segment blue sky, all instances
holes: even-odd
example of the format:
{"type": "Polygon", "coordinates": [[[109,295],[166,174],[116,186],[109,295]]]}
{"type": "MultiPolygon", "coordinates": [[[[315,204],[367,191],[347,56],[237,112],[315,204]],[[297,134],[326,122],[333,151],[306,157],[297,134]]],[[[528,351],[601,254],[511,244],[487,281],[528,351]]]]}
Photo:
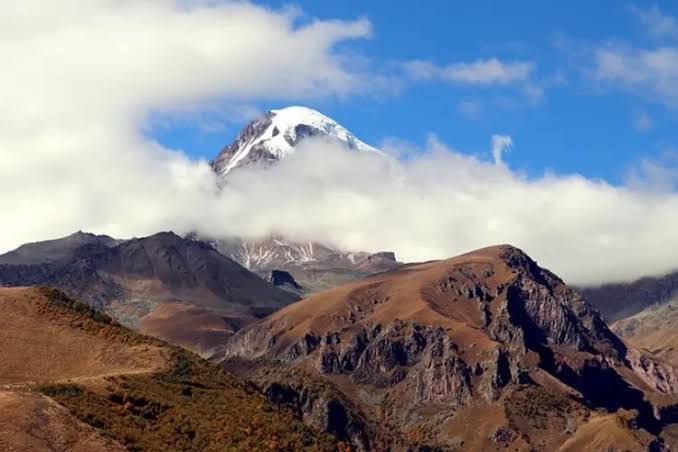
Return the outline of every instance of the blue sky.
{"type": "MultiPolygon", "coordinates": [[[[503,2],[426,2],[413,8],[411,1],[349,1],[333,2],[301,1],[293,3],[274,1],[256,3],[277,10],[293,7],[299,10],[299,24],[319,19],[369,20],[373,29],[371,38],[341,42],[335,51],[350,56],[351,62],[385,78],[387,87],[378,85],[353,94],[308,99],[276,98],[241,99],[237,106],[265,110],[291,104],[312,106],[337,120],[369,144],[379,145],[391,137],[424,147],[427,137],[432,133],[449,146],[462,152],[488,154],[492,133],[511,135],[515,147],[505,159],[512,168],[537,177],[546,171],[581,174],[622,185],[630,170],[644,158],[659,158],[675,146],[675,105],[664,92],[654,92],[652,74],[643,81],[627,81],[621,73],[601,79],[594,74],[599,66],[594,52],[609,47],[628,56],[640,51],[652,51],[677,43],[672,17],[678,15],[675,5],[608,1],[543,2],[539,1],[503,2]],[[440,67],[496,59],[504,64],[524,63],[532,66],[529,76],[514,82],[477,84],[445,80],[436,76],[414,80],[403,73],[402,64],[417,59],[440,67]],[[667,29],[659,34],[657,24],[662,24],[667,29]],[[527,89],[538,90],[541,94],[528,94],[527,89]]],[[[231,141],[246,122],[247,114],[228,114],[213,118],[205,114],[212,126],[206,127],[193,117],[173,121],[170,126],[154,126],[150,134],[163,144],[186,150],[192,157],[212,158],[223,145],[231,141]]]]}
{"type": "Polygon", "coordinates": [[[0,98],[12,108],[0,109],[0,204],[16,214],[0,225],[0,251],[82,230],[124,238],[154,234],[161,230],[259,238],[273,234],[328,243],[344,250],[394,250],[405,261],[442,258],[491,244],[510,243],[520,247],[571,282],[593,282],[617,280],[675,269],[678,241],[678,144],[674,133],[678,101],[678,7],[663,3],[626,3],[614,1],[526,2],[400,2],[316,1],[251,3],[234,0],[171,0],[140,2],[55,2],[23,0],[0,15],[0,27],[8,38],[0,41],[0,50],[12,64],[0,73],[0,98]],[[217,191],[215,175],[206,164],[247,122],[265,110],[294,104],[311,106],[338,120],[363,140],[379,147],[399,139],[400,148],[424,153],[417,159],[389,162],[356,153],[337,152],[318,143],[272,170],[244,172],[217,191]],[[508,143],[509,135],[514,146],[508,154],[490,152],[491,142],[508,143]]]}

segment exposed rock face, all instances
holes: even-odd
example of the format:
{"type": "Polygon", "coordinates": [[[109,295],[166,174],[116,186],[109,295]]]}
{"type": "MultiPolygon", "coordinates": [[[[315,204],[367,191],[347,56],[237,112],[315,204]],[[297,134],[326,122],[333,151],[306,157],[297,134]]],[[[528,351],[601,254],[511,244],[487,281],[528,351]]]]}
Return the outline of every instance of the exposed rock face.
{"type": "Polygon", "coordinates": [[[221,151],[212,164],[216,173],[224,177],[236,168],[245,166],[266,164],[277,161],[294,152],[297,146],[302,140],[310,138],[318,138],[345,146],[348,150],[370,152],[381,154],[379,151],[364,143],[343,127],[333,120],[317,111],[302,106],[293,106],[282,109],[269,111],[246,125],[234,142],[227,146],[221,151]]]}
{"type": "Polygon", "coordinates": [[[264,162],[273,160],[277,160],[274,155],[270,153],[262,145],[257,145],[256,141],[271,125],[272,112],[267,112],[260,118],[247,124],[242,130],[234,142],[222,149],[212,164],[214,170],[218,173],[226,173],[235,167],[236,163],[242,165],[246,165],[258,162],[264,162]],[[251,149],[248,154],[239,162],[233,162],[234,157],[243,149],[249,146],[251,149]]]}
{"type": "Polygon", "coordinates": [[[302,288],[296,281],[293,276],[289,272],[282,270],[272,270],[268,279],[270,283],[276,286],[288,286],[292,288],[292,289],[301,290],[302,288]]]}
{"type": "Polygon", "coordinates": [[[269,401],[278,406],[291,409],[297,417],[317,430],[329,432],[340,440],[350,442],[356,450],[361,451],[370,449],[364,421],[352,411],[352,407],[340,395],[325,391],[320,391],[298,382],[294,384],[284,384],[273,382],[262,389],[269,401]]]}
{"type": "Polygon", "coordinates": [[[612,328],[618,335],[636,346],[647,350],[674,366],[678,366],[678,330],[676,326],[678,319],[678,298],[669,301],[651,306],[630,317],[619,320],[612,324],[612,328]]]}
{"type": "MultiPolygon", "coordinates": [[[[638,385],[656,394],[675,394],[678,390],[673,373],[643,354],[633,355],[607,326],[595,310],[576,292],[515,247],[501,246],[482,250],[445,261],[412,265],[312,296],[240,331],[228,341],[224,359],[257,359],[260,366],[277,361],[315,370],[320,377],[338,383],[339,387],[358,387],[345,393],[369,417],[384,416],[390,424],[380,428],[406,437],[412,429],[429,432],[412,444],[459,447],[459,437],[448,433],[464,417],[478,410],[509,409],[511,393],[524,385],[542,387],[545,394],[553,394],[556,406],[576,394],[586,404],[611,410],[634,409],[639,413],[639,424],[657,434],[657,419],[638,385]],[[440,421],[449,429],[433,427],[440,421]]],[[[519,441],[542,441],[537,433],[524,430],[515,435],[501,434],[518,428],[498,421],[491,431],[483,432],[483,441],[507,440],[517,447],[519,441]]],[[[584,417],[567,420],[575,430],[584,417]]],[[[460,435],[470,441],[470,433],[461,430],[460,435]]]]}
{"type": "Polygon", "coordinates": [[[271,271],[280,270],[289,272],[303,289],[304,293],[308,294],[340,285],[372,274],[397,268],[402,264],[396,260],[394,252],[381,252],[373,254],[365,252],[345,252],[317,242],[302,242],[286,240],[282,237],[273,236],[268,238],[257,240],[250,240],[242,238],[226,238],[215,240],[203,239],[226,256],[265,278],[269,277],[271,271]]]}

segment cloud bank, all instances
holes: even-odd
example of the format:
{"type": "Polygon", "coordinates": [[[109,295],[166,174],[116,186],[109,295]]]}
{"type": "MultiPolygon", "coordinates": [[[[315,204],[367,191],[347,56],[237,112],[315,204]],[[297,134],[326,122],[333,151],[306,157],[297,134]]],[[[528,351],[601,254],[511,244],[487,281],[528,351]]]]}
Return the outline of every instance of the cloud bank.
{"type": "MultiPolygon", "coordinates": [[[[511,169],[503,157],[511,138],[497,135],[488,146],[487,157],[472,156],[453,150],[433,138],[422,148],[402,159],[347,152],[328,143],[309,140],[292,157],[269,169],[236,171],[222,191],[206,162],[192,161],[182,151],[166,149],[140,132],[151,112],[188,109],[215,100],[239,105],[263,96],[284,100],[323,96],[343,96],[369,89],[372,76],[350,65],[350,60],[335,49],[344,41],[369,37],[369,21],[314,21],[301,25],[293,12],[276,12],[243,3],[149,1],[127,2],[68,0],[47,3],[27,0],[6,5],[0,20],[0,57],[11,62],[0,73],[0,204],[4,210],[0,224],[0,250],[7,250],[26,242],[61,236],[79,229],[121,237],[139,236],[169,229],[179,232],[198,230],[210,234],[261,236],[274,232],[297,238],[322,240],[347,249],[393,250],[406,261],[441,258],[495,243],[513,243],[571,282],[586,283],[628,278],[675,267],[678,238],[670,227],[678,223],[678,197],[669,184],[618,187],[574,175],[548,175],[532,180],[511,169]]],[[[457,67],[460,79],[468,78],[480,65],[457,67]]],[[[656,168],[647,167],[642,176],[652,178],[656,168]]]]}
{"type": "Polygon", "coordinates": [[[224,193],[229,217],[238,218],[236,223],[223,226],[235,233],[245,231],[259,236],[274,230],[299,238],[315,237],[348,249],[394,250],[406,261],[443,258],[495,243],[509,243],[521,247],[541,263],[571,282],[583,284],[632,278],[644,273],[657,273],[676,266],[675,252],[678,239],[669,226],[678,224],[678,195],[649,187],[634,189],[614,186],[575,175],[560,176],[548,174],[532,181],[502,164],[460,153],[432,138],[416,158],[400,160],[347,152],[325,143],[308,142],[296,153],[269,171],[247,170],[234,174],[230,186],[224,193]]]}
{"type": "Polygon", "coordinates": [[[263,97],[277,99],[341,96],[364,90],[370,76],[350,66],[350,59],[336,50],[337,45],[353,39],[368,38],[372,30],[369,21],[301,21],[294,11],[275,12],[243,2],[188,1],[24,0],[3,4],[0,19],[0,56],[5,63],[0,76],[0,202],[4,212],[0,224],[0,249],[5,250],[25,241],[63,234],[78,228],[124,235],[148,233],[159,229],[182,228],[202,220],[217,221],[213,213],[215,182],[206,162],[191,162],[182,152],[162,148],[140,132],[153,112],[192,111],[204,103],[218,101],[237,104],[263,97]]]}

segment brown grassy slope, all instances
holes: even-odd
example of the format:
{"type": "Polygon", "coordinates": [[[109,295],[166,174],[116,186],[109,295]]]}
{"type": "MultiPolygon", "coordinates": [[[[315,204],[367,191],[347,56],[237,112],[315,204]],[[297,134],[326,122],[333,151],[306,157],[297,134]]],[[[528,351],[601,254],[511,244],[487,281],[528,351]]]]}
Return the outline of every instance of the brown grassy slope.
{"type": "MultiPolygon", "coordinates": [[[[494,268],[503,247],[490,247],[473,253],[445,260],[404,266],[397,270],[376,275],[310,296],[298,302],[280,309],[253,327],[262,330],[269,327],[281,334],[276,337],[276,350],[280,350],[297,341],[310,331],[321,336],[329,332],[347,329],[357,329],[370,324],[390,324],[396,321],[421,323],[426,325],[443,327],[449,331],[456,343],[462,346],[471,345],[478,352],[491,351],[495,345],[481,330],[482,321],[478,310],[467,301],[467,293],[458,293],[442,292],[433,287],[435,283],[451,278],[462,278],[450,284],[464,283],[464,273],[477,274],[492,271],[492,275],[484,280],[490,291],[506,285],[516,277],[507,267],[494,268]]],[[[261,350],[262,354],[271,350],[261,350]]]]}
{"type": "Polygon", "coordinates": [[[588,422],[581,427],[563,443],[557,452],[577,452],[586,450],[597,451],[613,451],[620,450],[632,452],[642,452],[648,450],[648,444],[651,440],[645,432],[629,428],[627,419],[628,413],[605,414],[597,413],[590,418],[588,422]]]}
{"type": "Polygon", "coordinates": [[[209,355],[214,348],[221,345],[245,322],[256,321],[255,317],[250,316],[244,320],[242,316],[237,318],[226,312],[216,312],[189,303],[160,303],[148,314],[140,319],[138,330],[143,334],[153,336],[196,352],[204,356],[209,355]]]}
{"type": "Polygon", "coordinates": [[[23,288],[5,288],[0,290],[0,343],[3,349],[0,355],[0,384],[24,382],[43,382],[101,376],[115,374],[158,371],[166,365],[166,350],[158,344],[143,342],[126,330],[98,321],[93,310],[68,310],[58,305],[59,293],[45,289],[23,288]]]}
{"type": "MultiPolygon", "coordinates": [[[[15,399],[34,382],[42,382],[34,389],[58,402],[79,420],[95,428],[101,436],[118,441],[131,450],[157,451],[166,450],[254,450],[264,448],[284,450],[336,450],[336,445],[330,435],[319,435],[293,418],[291,414],[274,408],[251,386],[191,353],[138,334],[120,326],[109,317],[71,300],[58,291],[42,288],[0,289],[0,306],[3,347],[0,382],[13,384],[7,387],[15,399]]],[[[38,424],[48,430],[46,450],[59,450],[56,436],[78,437],[77,420],[64,415],[52,430],[50,423],[43,419],[38,424]]],[[[11,434],[4,440],[17,442],[34,431],[37,418],[27,415],[23,423],[15,424],[11,434]]],[[[0,410],[0,426],[15,423],[15,416],[7,410],[0,410]]]]}
{"type": "Polygon", "coordinates": [[[78,420],[69,413],[67,409],[45,396],[28,392],[5,390],[0,390],[0,450],[4,451],[25,452],[46,451],[57,452],[88,452],[97,451],[122,452],[126,450],[120,443],[104,437],[97,432],[94,428],[78,420]]]}

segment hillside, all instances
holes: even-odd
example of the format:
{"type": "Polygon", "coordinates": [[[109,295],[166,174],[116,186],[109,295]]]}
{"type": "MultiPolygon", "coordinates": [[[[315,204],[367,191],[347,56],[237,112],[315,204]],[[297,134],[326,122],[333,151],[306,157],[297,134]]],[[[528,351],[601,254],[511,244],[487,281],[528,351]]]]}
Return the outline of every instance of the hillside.
{"type": "Polygon", "coordinates": [[[678,295],[678,270],[661,276],[649,276],[630,282],[613,283],[592,287],[583,287],[578,289],[589,302],[600,311],[607,321],[612,322],[631,316],[654,304],[666,302],[678,295]]]}
{"type": "MultiPolygon", "coordinates": [[[[357,447],[428,447],[455,450],[555,450],[573,436],[594,445],[644,450],[665,440],[661,429],[673,422],[670,407],[676,406],[678,385],[675,369],[625,345],[581,296],[518,249],[508,246],[495,246],[442,261],[410,265],[308,297],[240,330],[229,341],[221,360],[227,368],[249,374],[275,402],[293,406],[322,386],[318,399],[326,406],[343,407],[342,433],[357,447]],[[637,448],[623,438],[634,437],[637,448]],[[599,421],[606,412],[611,414],[604,423],[599,421]]],[[[316,411],[297,404],[301,419],[313,419],[316,411]]],[[[326,429],[337,424],[310,422],[326,429]]]]}
{"type": "Polygon", "coordinates": [[[0,286],[50,285],[56,287],[96,308],[106,312],[125,325],[206,354],[226,337],[241,327],[297,299],[295,295],[275,287],[202,242],[183,238],[169,232],[123,241],[111,241],[110,237],[79,233],[62,239],[26,245],[1,257],[4,262],[34,262],[30,264],[8,263],[0,265],[0,286]],[[201,312],[212,319],[210,330],[197,322],[190,324],[182,314],[188,309],[201,312]],[[181,322],[182,330],[177,332],[175,325],[181,322]]]}
{"type": "Polygon", "coordinates": [[[678,332],[676,328],[678,321],[678,303],[674,300],[650,306],[635,315],[617,321],[610,326],[618,335],[637,347],[645,349],[673,365],[678,367],[678,332]]]}
{"type": "Polygon", "coordinates": [[[69,298],[59,291],[45,288],[0,288],[0,341],[3,345],[0,368],[0,448],[25,451],[114,450],[164,451],[169,449],[190,450],[247,450],[276,447],[281,450],[336,450],[331,436],[318,434],[294,419],[291,414],[273,407],[250,385],[191,353],[133,332],[117,324],[113,319],[69,298]]]}
{"type": "Polygon", "coordinates": [[[274,236],[265,239],[251,240],[240,238],[225,238],[209,241],[218,251],[252,271],[267,279],[273,271],[283,270],[289,272],[301,287],[303,293],[308,294],[332,288],[373,274],[398,268],[402,263],[398,262],[392,252],[371,253],[363,252],[344,252],[324,244],[312,241],[304,242],[287,240],[281,237],[274,236]]]}

